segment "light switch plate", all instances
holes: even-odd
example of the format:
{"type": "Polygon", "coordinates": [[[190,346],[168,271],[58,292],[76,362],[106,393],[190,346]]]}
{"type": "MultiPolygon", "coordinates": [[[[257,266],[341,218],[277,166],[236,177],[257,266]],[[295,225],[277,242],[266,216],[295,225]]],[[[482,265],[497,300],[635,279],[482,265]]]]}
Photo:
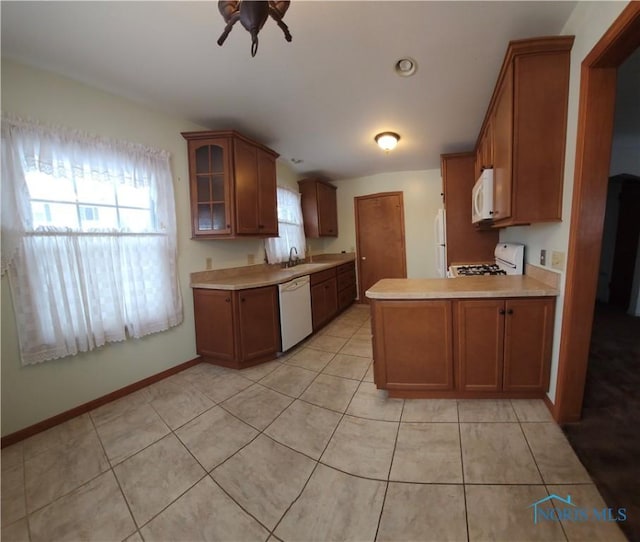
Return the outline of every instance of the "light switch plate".
{"type": "Polygon", "coordinates": [[[541,249],[540,254],[540,265],[546,265],[546,252],[548,252],[544,249],[541,249]]]}

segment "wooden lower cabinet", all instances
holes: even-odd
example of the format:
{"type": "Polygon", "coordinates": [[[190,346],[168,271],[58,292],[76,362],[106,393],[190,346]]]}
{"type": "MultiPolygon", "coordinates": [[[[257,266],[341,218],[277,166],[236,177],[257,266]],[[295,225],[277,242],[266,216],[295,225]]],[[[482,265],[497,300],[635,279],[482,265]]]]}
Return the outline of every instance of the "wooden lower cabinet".
{"type": "Polygon", "coordinates": [[[356,283],[356,277],[355,262],[348,262],[350,263],[343,264],[337,268],[338,311],[342,311],[348,307],[353,303],[357,296],[356,283]]]}
{"type": "Polygon", "coordinates": [[[235,291],[204,289],[193,289],[197,353],[212,362],[229,367],[242,368],[275,358],[280,348],[280,332],[277,285],[266,287],[235,291]]]}
{"type": "Polygon", "coordinates": [[[511,299],[506,302],[503,387],[503,391],[539,391],[546,392],[549,384],[555,310],[555,298],[511,299]]]}
{"type": "Polygon", "coordinates": [[[378,388],[387,389],[390,396],[405,397],[543,397],[548,388],[554,323],[555,297],[495,299],[494,298],[451,300],[372,300],[374,373],[374,380],[378,388]]]}
{"type": "Polygon", "coordinates": [[[452,326],[452,304],[450,300],[422,301],[408,301],[372,301],[374,365],[374,379],[377,387],[392,390],[435,390],[442,391],[454,389],[452,344],[451,330],[452,326]]]}
{"type": "Polygon", "coordinates": [[[197,353],[202,356],[226,363],[233,363],[236,357],[236,350],[233,296],[231,291],[207,289],[193,289],[196,342],[197,353]]]}
{"type": "Polygon", "coordinates": [[[504,350],[504,300],[484,299],[482,300],[468,300],[455,302],[454,349],[457,362],[457,386],[459,390],[468,391],[500,391],[502,387],[502,381],[504,350]]]}
{"type": "Polygon", "coordinates": [[[332,268],[327,270],[311,274],[310,279],[312,318],[312,327],[314,332],[322,327],[332,319],[338,313],[338,298],[336,269],[332,268]]]}

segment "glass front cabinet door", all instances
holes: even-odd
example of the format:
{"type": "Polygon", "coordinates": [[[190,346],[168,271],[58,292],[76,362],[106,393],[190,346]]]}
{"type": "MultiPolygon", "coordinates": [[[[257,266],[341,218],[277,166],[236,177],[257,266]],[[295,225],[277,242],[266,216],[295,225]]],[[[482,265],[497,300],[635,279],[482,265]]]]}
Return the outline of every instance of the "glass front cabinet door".
{"type": "Polygon", "coordinates": [[[191,185],[192,223],[192,229],[193,237],[210,237],[230,234],[232,221],[230,192],[231,166],[230,155],[231,143],[229,139],[195,140],[189,141],[189,160],[191,185]]]}

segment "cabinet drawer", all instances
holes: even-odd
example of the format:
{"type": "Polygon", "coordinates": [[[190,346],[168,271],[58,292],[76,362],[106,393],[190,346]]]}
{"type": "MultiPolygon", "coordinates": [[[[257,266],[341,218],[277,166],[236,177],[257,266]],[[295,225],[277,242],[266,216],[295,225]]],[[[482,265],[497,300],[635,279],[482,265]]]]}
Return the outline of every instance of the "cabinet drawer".
{"type": "Polygon", "coordinates": [[[347,262],[337,267],[337,272],[338,274],[345,273],[353,271],[355,274],[355,262],[347,262]]]}
{"type": "Polygon", "coordinates": [[[339,273],[337,277],[338,287],[338,291],[341,291],[352,286],[355,287],[356,281],[355,271],[352,267],[352,269],[348,271],[343,273],[339,273]]]}
{"type": "Polygon", "coordinates": [[[311,274],[310,278],[310,282],[311,286],[318,284],[325,281],[336,277],[336,268],[331,268],[322,271],[311,274]]]}

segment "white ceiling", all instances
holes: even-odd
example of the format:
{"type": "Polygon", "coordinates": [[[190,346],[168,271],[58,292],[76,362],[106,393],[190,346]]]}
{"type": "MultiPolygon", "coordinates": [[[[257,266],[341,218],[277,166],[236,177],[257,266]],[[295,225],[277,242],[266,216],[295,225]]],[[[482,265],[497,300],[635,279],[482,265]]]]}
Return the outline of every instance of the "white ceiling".
{"type": "Polygon", "coordinates": [[[261,32],[257,57],[250,57],[250,35],[237,23],[222,48],[215,44],[225,25],[215,2],[15,2],[1,1],[2,55],[55,72],[214,129],[235,128],[277,150],[285,160],[301,159],[305,162],[293,167],[298,173],[321,173],[336,179],[382,172],[438,168],[440,153],[470,150],[480,128],[509,40],[559,33],[576,3],[560,1],[524,2],[293,2],[284,19],[294,38],[289,44],[273,20],[269,19],[261,32]],[[397,149],[386,155],[373,144],[374,134],[387,130],[397,131],[402,138],[397,149]],[[403,56],[415,57],[419,67],[413,78],[399,78],[394,72],[394,63],[403,56]]]}

